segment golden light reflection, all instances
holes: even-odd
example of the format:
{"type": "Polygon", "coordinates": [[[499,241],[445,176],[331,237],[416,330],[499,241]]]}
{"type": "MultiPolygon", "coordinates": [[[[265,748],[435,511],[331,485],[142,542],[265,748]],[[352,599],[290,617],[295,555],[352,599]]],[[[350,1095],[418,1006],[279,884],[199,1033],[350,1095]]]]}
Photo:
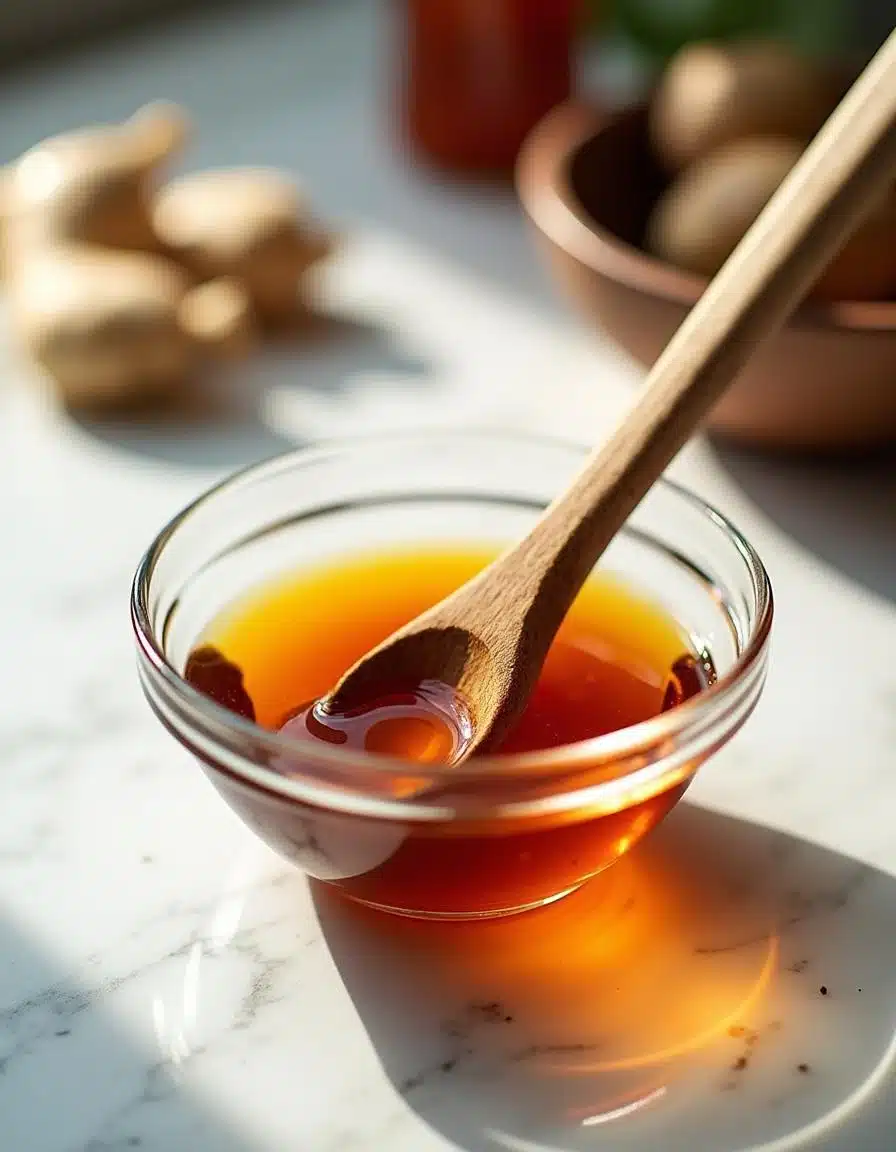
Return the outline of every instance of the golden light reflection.
{"type": "MultiPolygon", "coordinates": [[[[498,1001],[531,1042],[523,1062],[529,1076],[580,1078],[664,1068],[718,1042],[734,1025],[755,1028],[763,1015],[765,997],[778,966],[779,942],[767,903],[751,900],[748,877],[736,856],[718,860],[688,832],[673,837],[656,834],[586,886],[553,905],[509,919],[449,924],[387,918],[359,909],[349,915],[371,918],[368,926],[384,943],[427,971],[439,987],[439,996],[462,1003],[498,1001]]],[[[604,1083],[593,1115],[611,1113],[604,1096],[612,1085],[604,1083]]],[[[639,1096],[662,1089],[663,1076],[636,1088],[639,1096]]],[[[512,1035],[482,1035],[476,1043],[508,1044],[512,1035]]],[[[626,1108],[632,1086],[618,1086],[615,1103],[626,1108]]]]}
{"type": "MultiPolygon", "coordinates": [[[[749,1017],[758,1004],[776,970],[779,952],[777,937],[770,937],[765,961],[755,983],[736,1007],[716,1019],[707,1027],[673,1045],[627,1058],[605,1061],[566,1063],[556,1062],[551,1066],[558,1072],[594,1073],[629,1070],[662,1063],[667,1063],[706,1046],[724,1034],[739,1021],[749,1017]]],[[[710,1016],[715,1014],[714,1006],[710,1011],[710,1016]]],[[[711,995],[717,993],[717,989],[711,989],[711,995]]]]}
{"type": "Polygon", "coordinates": [[[587,1117],[581,1120],[581,1127],[593,1127],[623,1119],[656,1102],[666,1094],[667,1089],[666,1085],[661,1085],[651,1092],[618,1106],[587,1117]]]}

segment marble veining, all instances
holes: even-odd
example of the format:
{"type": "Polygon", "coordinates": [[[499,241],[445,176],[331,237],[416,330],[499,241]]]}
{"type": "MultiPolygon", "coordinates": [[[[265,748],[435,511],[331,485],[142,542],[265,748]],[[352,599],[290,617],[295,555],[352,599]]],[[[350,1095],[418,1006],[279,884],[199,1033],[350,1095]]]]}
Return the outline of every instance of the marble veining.
{"type": "MultiPolygon", "coordinates": [[[[674,816],[632,858],[554,908],[509,922],[445,928],[375,917],[306,882],[256,844],[147,712],[133,676],[125,610],[130,570],[115,551],[89,576],[44,564],[32,595],[20,597],[21,676],[6,689],[11,705],[0,717],[0,752],[5,772],[0,919],[0,1106],[12,1148],[51,1152],[190,1149],[207,1152],[294,1148],[325,1152],[480,1150],[691,1149],[695,1139],[722,1152],[816,1147],[834,1152],[882,1152],[896,1112],[889,1085],[896,1018],[896,868],[888,812],[893,784],[885,772],[892,673],[874,644],[865,645],[868,725],[850,728],[847,780],[831,766],[827,731],[791,722],[787,675],[796,656],[787,620],[810,562],[768,537],[785,621],[775,659],[785,668],[741,738],[702,773],[691,792],[695,803],[674,816]]],[[[117,488],[139,514],[123,545],[131,558],[171,505],[196,487],[185,478],[150,497],[141,477],[104,455],[89,455],[51,422],[33,425],[30,452],[80,476],[88,491],[111,464],[118,468],[117,488]]],[[[840,590],[836,603],[855,637],[877,636],[882,656],[894,629],[892,608],[840,590]]],[[[708,487],[719,478],[698,455],[690,464],[693,482],[708,487]]],[[[29,517],[33,554],[49,559],[52,542],[29,517]]],[[[64,535],[65,526],[40,491],[30,497],[64,535]]]]}
{"type": "MultiPolygon", "coordinates": [[[[313,1152],[646,1149],[776,1152],[807,1147],[839,1152],[883,1152],[896,1116],[891,1071],[896,1023],[896,851],[890,830],[895,785],[891,774],[893,606],[848,586],[776,533],[742,501],[709,455],[695,449],[679,467],[684,479],[721,499],[769,559],[778,592],[780,624],[767,696],[740,738],[699,775],[686,805],[630,858],[558,906],[502,923],[444,927],[391,920],[352,907],[317,885],[312,887],[256,843],[149,715],[137,687],[125,614],[131,566],[152,530],[197,488],[197,477],[169,470],[158,484],[116,454],[90,446],[55,419],[13,406],[7,428],[27,423],[29,466],[53,468],[94,502],[107,489],[105,515],[127,526],[78,568],[78,539],[100,531],[92,518],[73,524],[38,482],[28,488],[24,507],[5,509],[36,575],[17,586],[13,639],[20,657],[0,720],[5,787],[0,826],[0,1104],[8,1148],[39,1152],[299,1150],[313,1152]],[[863,653],[861,694],[819,672],[823,638],[814,634],[820,583],[834,641],[848,637],[863,653]]],[[[531,396],[506,422],[541,425],[531,396]]],[[[15,469],[23,448],[13,443],[3,465],[15,469]]]]}
{"type": "Polygon", "coordinates": [[[372,4],[347,2],[210,16],[201,34],[151,37],[18,80],[0,93],[0,138],[20,141],[164,93],[198,106],[200,163],[268,162],[301,167],[335,212],[360,222],[324,293],[334,312],[355,327],[351,347],[263,359],[245,379],[240,409],[201,427],[72,422],[42,403],[0,336],[1,638],[0,700],[0,1144],[5,1152],[354,1152],[888,1152],[896,1125],[896,838],[896,694],[895,507],[884,471],[814,474],[696,440],[672,466],[675,476],[724,508],[762,552],[776,586],[777,616],[767,694],[739,738],[700,773],[684,804],[637,852],[567,900],[523,918],[446,927],[376,916],[303,879],[256,842],[145,708],[134,671],[126,607],[131,574],[147,541],[174,512],[224,472],[321,435],[427,423],[495,424],[596,441],[621,409],[637,376],[630,364],[553,310],[512,204],[426,185],[373,151],[372,4]],[[225,124],[202,86],[253,53],[259,61],[225,124]]]}

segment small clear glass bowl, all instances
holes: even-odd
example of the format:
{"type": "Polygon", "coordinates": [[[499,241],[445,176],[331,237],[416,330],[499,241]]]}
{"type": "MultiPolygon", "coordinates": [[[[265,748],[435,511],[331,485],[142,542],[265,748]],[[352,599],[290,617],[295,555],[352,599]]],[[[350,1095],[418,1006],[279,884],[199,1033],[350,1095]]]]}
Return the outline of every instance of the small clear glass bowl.
{"type": "Polygon", "coordinates": [[[163,529],[140,562],[133,585],[132,610],[142,688],[160,721],[198,760],[225,800],[265,842],[300,868],[368,905],[405,915],[461,919],[504,915],[539,906],[572,891],[624,854],[671,810],[702,763],[732,737],[753,710],[764,685],[773,608],[768,575],[753,548],[723,516],[691,494],[665,480],[655,485],[600,562],[661,605],[681,624],[697,651],[708,651],[719,675],[715,684],[683,705],[624,730],[549,751],[473,760],[458,767],[422,767],[325,744],[315,748],[265,729],[215,704],[183,679],[188,654],[210,622],[241,596],[279,574],[359,551],[441,543],[502,545],[518,539],[581,466],[583,450],[556,441],[491,433],[436,433],[336,443],[280,457],[240,473],[204,494],[163,529]]]}

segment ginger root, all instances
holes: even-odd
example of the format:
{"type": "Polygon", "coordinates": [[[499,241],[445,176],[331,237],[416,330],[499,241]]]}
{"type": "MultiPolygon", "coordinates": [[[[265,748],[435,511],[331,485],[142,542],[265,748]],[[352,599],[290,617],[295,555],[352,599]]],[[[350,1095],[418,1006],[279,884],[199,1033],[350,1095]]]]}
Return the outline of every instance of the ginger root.
{"type": "Polygon", "coordinates": [[[63,400],[73,408],[101,409],[166,398],[186,384],[208,355],[236,356],[248,348],[256,321],[273,328],[301,317],[305,309],[301,288],[306,271],[331,251],[332,240],[312,224],[304,196],[286,176],[267,168],[218,170],[188,176],[161,187],[164,166],[182,146],[188,132],[185,114],[173,104],[147,105],[124,123],[92,127],[45,140],[0,172],[0,255],[13,329],[28,355],[52,377],[63,400]]]}
{"type": "Polygon", "coordinates": [[[54,137],[37,145],[2,172],[2,264],[13,330],[25,352],[51,376],[63,401],[72,408],[97,409],[137,404],[166,397],[185,384],[207,354],[234,355],[249,343],[251,306],[241,285],[221,278],[197,287],[187,271],[165,255],[152,223],[152,199],[163,166],[182,145],[187,133],[186,117],[175,106],[161,103],[146,106],[122,124],[99,126],[54,137]]]}
{"type": "Polygon", "coordinates": [[[234,168],[202,172],[173,181],[158,193],[152,217],[155,231],[167,249],[199,279],[229,276],[243,283],[259,320],[269,326],[279,326],[302,314],[301,280],[310,267],[330,253],[334,242],[313,225],[305,196],[287,177],[271,169],[234,168]]]}
{"type": "Polygon", "coordinates": [[[163,165],[181,149],[188,131],[185,115],[173,105],[159,103],[147,105],[122,124],[98,126],[53,137],[37,145],[4,170],[2,204],[4,267],[10,272],[33,251],[70,241],[132,251],[156,251],[160,247],[151,222],[151,199],[163,165]]]}
{"type": "Polygon", "coordinates": [[[208,354],[232,355],[242,352],[250,335],[250,305],[240,284],[222,279],[196,287],[172,261],[151,254],[119,252],[89,247],[55,245],[23,262],[9,286],[10,308],[17,337],[33,360],[52,376],[66,405],[79,409],[115,408],[165,398],[185,384],[208,354]]]}

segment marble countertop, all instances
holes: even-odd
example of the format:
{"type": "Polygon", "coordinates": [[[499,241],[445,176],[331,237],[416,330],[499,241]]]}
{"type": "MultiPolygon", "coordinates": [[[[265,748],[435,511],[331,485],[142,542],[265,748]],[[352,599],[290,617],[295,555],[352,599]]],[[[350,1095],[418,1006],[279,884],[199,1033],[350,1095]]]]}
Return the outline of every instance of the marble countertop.
{"type": "Polygon", "coordinates": [[[183,100],[198,120],[192,163],[277,162],[303,173],[325,212],[351,226],[353,237],[325,284],[328,307],[345,320],[346,339],[263,356],[224,382],[211,418],[137,427],[68,421],[46,406],[5,343],[0,408],[2,706],[0,710],[0,1142],[5,1152],[378,1152],[648,1150],[886,1152],[896,1123],[896,662],[896,474],[891,461],[843,469],[770,461],[696,440],[674,465],[675,475],[725,509],[761,550],[778,595],[773,661],[765,698],[743,733],[700,773],[685,805],[635,854],[588,887],[537,917],[447,928],[368,916],[331,900],[263,849],[220,801],[186,754],[161,731],[142,700],[134,671],[126,603],[131,573],[151,534],[187,500],[228,470],[323,435],[446,422],[507,425],[596,440],[623,402],[635,370],[566,316],[537,264],[511,200],[434,184],[390,152],[375,99],[375,5],[285,7],[197,20],[4,81],[0,88],[0,147],[11,157],[40,135],[88,120],[118,116],[156,94],[183,100]]]}

